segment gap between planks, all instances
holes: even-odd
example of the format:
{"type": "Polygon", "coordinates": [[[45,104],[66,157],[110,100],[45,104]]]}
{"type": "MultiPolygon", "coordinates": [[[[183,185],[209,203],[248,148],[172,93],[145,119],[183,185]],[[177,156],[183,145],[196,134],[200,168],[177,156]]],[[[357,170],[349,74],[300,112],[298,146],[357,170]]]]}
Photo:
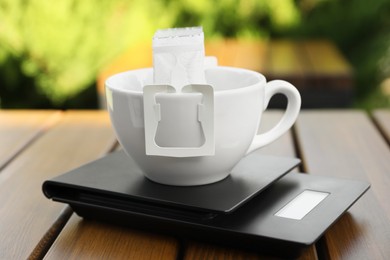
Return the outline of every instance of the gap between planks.
{"type": "MultiPolygon", "coordinates": [[[[50,111],[51,115],[48,114],[42,123],[42,125],[38,127],[29,134],[24,138],[19,137],[17,141],[21,141],[24,142],[20,144],[15,148],[13,148],[13,151],[9,154],[0,159],[0,172],[9,164],[21,153],[29,146],[33,143],[49,129],[59,122],[63,115],[62,111],[50,111]]],[[[20,114],[24,113],[26,117],[28,116],[33,117],[39,115],[40,116],[47,113],[46,111],[44,112],[32,111],[26,112],[28,111],[23,111],[3,110],[1,115],[11,116],[15,116],[16,114],[20,114]]]]}

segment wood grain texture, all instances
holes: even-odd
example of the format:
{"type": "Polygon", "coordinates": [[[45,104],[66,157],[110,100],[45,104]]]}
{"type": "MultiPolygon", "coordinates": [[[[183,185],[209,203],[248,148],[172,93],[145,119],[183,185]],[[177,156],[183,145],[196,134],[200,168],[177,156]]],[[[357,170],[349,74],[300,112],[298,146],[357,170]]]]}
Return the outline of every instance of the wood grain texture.
{"type": "Polygon", "coordinates": [[[390,151],[387,144],[366,114],[360,111],[336,110],[332,111],[302,111],[296,126],[296,131],[305,170],[312,174],[361,180],[365,180],[371,183],[371,189],[325,234],[325,242],[330,259],[388,259],[390,252],[389,242],[390,238],[390,205],[388,201],[390,194],[389,188],[390,184],[390,151]]]}
{"type": "Polygon", "coordinates": [[[335,45],[323,40],[313,40],[301,42],[302,52],[310,65],[305,71],[305,75],[309,79],[306,81],[310,83],[309,87],[312,89],[319,89],[331,91],[335,91],[340,95],[347,95],[343,98],[346,98],[353,93],[353,70],[350,64],[345,59],[335,45]]]}
{"type": "Polygon", "coordinates": [[[52,202],[45,198],[41,190],[41,186],[44,180],[48,179],[96,158],[102,155],[110,150],[115,141],[114,135],[110,125],[107,113],[103,112],[66,112],[60,122],[48,130],[26,149],[15,159],[3,169],[0,176],[0,259],[25,259],[31,254],[40,254],[33,251],[58,218],[65,205],[52,202]]]}
{"type": "Polygon", "coordinates": [[[269,44],[269,49],[267,63],[267,67],[264,73],[267,75],[271,75],[276,78],[276,77],[283,78],[288,77],[292,77],[303,78],[304,76],[305,68],[307,67],[306,60],[302,57],[302,53],[300,51],[299,43],[294,41],[286,40],[276,40],[269,44]]]}
{"type": "Polygon", "coordinates": [[[238,53],[238,47],[239,47],[233,40],[229,40],[219,39],[218,40],[214,40],[209,42],[205,44],[205,55],[208,56],[215,56],[218,60],[218,65],[221,66],[233,66],[234,63],[238,53]]]}
{"type": "MultiPolygon", "coordinates": [[[[173,238],[93,221],[85,221],[75,215],[70,216],[71,212],[64,205],[46,200],[41,191],[41,185],[44,180],[94,159],[111,150],[116,142],[106,112],[83,112],[69,111],[59,115],[59,121],[46,127],[0,172],[0,259],[41,258],[57,236],[45,257],[49,259],[166,259],[176,259],[182,257],[186,259],[265,259],[265,256],[249,252],[190,241],[186,241],[180,250],[178,241],[173,238]]],[[[306,110],[301,112],[295,127],[295,140],[290,131],[274,143],[254,152],[274,155],[295,156],[297,150],[303,161],[303,168],[311,174],[365,180],[371,182],[371,189],[345,214],[327,231],[322,240],[324,244],[324,251],[316,252],[316,247],[310,247],[301,255],[299,259],[317,259],[317,252],[320,258],[339,259],[388,259],[390,252],[388,246],[390,239],[390,204],[388,204],[390,179],[390,154],[389,143],[385,140],[389,122],[387,109],[373,113],[373,119],[380,128],[380,131],[366,113],[360,111],[340,110],[306,110]],[[298,149],[293,146],[296,141],[298,149]]],[[[263,118],[260,133],[274,126],[281,116],[281,111],[267,111],[263,118]]],[[[8,135],[0,132],[0,139],[8,135]]]]}
{"type": "MultiPolygon", "coordinates": [[[[184,257],[185,260],[192,260],[211,259],[218,260],[216,259],[231,260],[260,260],[262,259],[273,260],[282,259],[279,257],[275,257],[268,255],[263,255],[252,252],[242,251],[242,250],[223,247],[207,244],[196,242],[191,242],[187,245],[185,245],[186,250],[184,257]]],[[[313,260],[318,259],[316,250],[315,246],[310,246],[302,251],[301,255],[296,258],[292,258],[290,259],[309,260],[313,260]]]]}
{"type": "MultiPolygon", "coordinates": [[[[230,41],[230,48],[234,47],[236,50],[235,56],[233,58],[231,63],[226,65],[239,68],[243,68],[252,70],[260,72],[262,71],[267,67],[266,60],[269,44],[267,41],[249,40],[236,40],[234,41],[230,41]]],[[[222,55],[218,56],[218,59],[221,59],[225,56],[229,55],[229,48],[222,55]]]]}
{"type": "Polygon", "coordinates": [[[389,143],[390,143],[390,110],[388,109],[378,109],[373,112],[373,118],[384,136],[389,143]]]}
{"type": "Polygon", "coordinates": [[[57,111],[32,111],[10,110],[0,110],[0,169],[25,148],[29,144],[47,129],[57,122],[61,116],[61,112],[57,111]]]}
{"type": "Polygon", "coordinates": [[[178,244],[175,239],[150,233],[143,232],[128,228],[103,223],[90,220],[84,220],[74,214],[70,220],[62,231],[60,235],[46,255],[45,259],[176,259],[178,251],[178,244]]]}
{"type": "MultiPolygon", "coordinates": [[[[260,259],[269,258],[269,256],[265,256],[254,253],[245,252],[240,250],[217,246],[212,246],[195,242],[187,243],[185,248],[184,259],[188,260],[201,259],[260,259]]],[[[271,144],[253,152],[261,154],[279,156],[296,157],[292,136],[291,132],[288,132],[271,144]]],[[[264,113],[259,131],[261,133],[267,131],[277,124],[277,123],[283,115],[281,111],[272,110],[264,113]]],[[[316,251],[314,246],[311,246],[303,252],[299,259],[317,259],[316,251]]],[[[297,172],[297,169],[293,170],[297,172]]]]}
{"type": "Polygon", "coordinates": [[[46,232],[39,242],[35,247],[32,252],[28,258],[30,260],[39,259],[43,259],[43,258],[65,225],[72,215],[73,211],[69,206],[65,206],[63,210],[55,221],[51,226],[46,232]]]}
{"type": "MultiPolygon", "coordinates": [[[[88,220],[84,221],[81,218],[74,214],[59,235],[45,257],[45,259],[176,259],[179,249],[178,241],[171,237],[163,236],[134,230],[129,228],[116,226],[95,221],[88,220]]],[[[123,149],[116,141],[112,150],[118,150],[123,149]]]]}
{"type": "Polygon", "coordinates": [[[189,242],[186,246],[185,244],[186,249],[184,259],[187,260],[213,259],[236,260],[244,260],[249,259],[247,260],[261,259],[261,256],[254,253],[246,252],[241,250],[228,248],[207,244],[195,242],[189,242]]]}
{"type": "Polygon", "coordinates": [[[306,57],[310,63],[312,72],[318,75],[328,75],[332,76],[343,75],[352,76],[352,68],[342,55],[335,45],[331,44],[328,41],[320,40],[301,41],[301,46],[303,49],[306,57]]]}

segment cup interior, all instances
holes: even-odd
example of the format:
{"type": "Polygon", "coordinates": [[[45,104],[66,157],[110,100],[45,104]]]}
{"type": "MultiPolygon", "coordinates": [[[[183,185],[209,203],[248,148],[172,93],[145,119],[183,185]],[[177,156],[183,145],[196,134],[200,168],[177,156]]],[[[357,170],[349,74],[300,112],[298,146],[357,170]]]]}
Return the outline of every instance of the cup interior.
{"type": "MultiPolygon", "coordinates": [[[[214,91],[224,91],[244,88],[265,82],[265,77],[261,74],[250,70],[227,67],[213,67],[205,70],[205,76],[207,84],[213,85],[214,91]]],[[[126,92],[136,92],[142,94],[143,86],[153,84],[153,69],[151,68],[134,70],[117,74],[107,79],[106,84],[111,90],[114,90],[126,92]]]]}

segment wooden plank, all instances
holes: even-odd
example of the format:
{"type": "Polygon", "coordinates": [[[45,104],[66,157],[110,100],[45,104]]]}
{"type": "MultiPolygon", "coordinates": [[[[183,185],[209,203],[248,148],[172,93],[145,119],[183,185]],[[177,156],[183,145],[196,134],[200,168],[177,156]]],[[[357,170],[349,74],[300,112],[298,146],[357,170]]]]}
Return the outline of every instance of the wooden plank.
{"type": "MultiPolygon", "coordinates": [[[[264,259],[265,256],[234,249],[217,246],[213,246],[201,243],[193,242],[186,243],[184,259],[188,260],[197,259],[264,259]]],[[[270,155],[296,157],[291,131],[283,135],[283,136],[273,143],[254,152],[256,153],[270,155]]],[[[264,132],[268,130],[278,122],[282,115],[281,111],[272,110],[274,111],[266,111],[263,116],[261,126],[258,132],[264,132]]],[[[316,251],[313,245],[303,252],[299,259],[317,259],[316,251]]]]}
{"type": "MultiPolygon", "coordinates": [[[[226,260],[226,259],[230,260],[243,259],[241,260],[252,259],[270,259],[268,260],[277,259],[281,259],[280,257],[265,255],[258,254],[254,252],[244,251],[237,249],[228,248],[214,245],[197,242],[192,242],[185,243],[185,254],[183,259],[187,260],[204,259],[212,259],[216,260],[221,259],[226,260]]],[[[311,246],[305,249],[304,249],[300,256],[293,259],[306,260],[314,260],[318,259],[316,250],[315,246],[311,246]]]]}
{"type": "Polygon", "coordinates": [[[306,111],[301,112],[296,127],[297,138],[305,170],[311,174],[365,180],[371,183],[371,189],[325,234],[324,240],[327,253],[331,259],[386,259],[390,254],[389,244],[390,240],[390,205],[388,201],[390,194],[389,188],[390,184],[390,149],[380,134],[366,114],[360,111],[337,110],[331,111],[306,111]]]}
{"type": "Polygon", "coordinates": [[[312,68],[314,74],[321,75],[346,75],[352,77],[352,67],[345,59],[338,49],[330,42],[326,40],[312,40],[308,41],[301,42],[301,44],[307,54],[307,57],[310,61],[312,68]]]}
{"type": "Polygon", "coordinates": [[[293,41],[287,40],[273,40],[269,45],[269,51],[267,61],[268,66],[264,73],[274,78],[279,77],[277,78],[289,80],[291,78],[299,80],[303,80],[304,76],[305,66],[304,61],[301,54],[298,43],[293,41]]]}
{"type": "Polygon", "coordinates": [[[336,47],[335,45],[328,41],[324,40],[313,40],[309,41],[301,42],[302,49],[311,65],[311,69],[306,72],[308,79],[308,85],[313,89],[317,88],[322,89],[326,89],[329,91],[333,90],[339,91],[339,95],[351,95],[353,92],[353,70],[351,66],[336,47]]]}
{"type": "MultiPolygon", "coordinates": [[[[30,255],[39,257],[48,245],[44,245],[48,239],[47,232],[55,234],[51,228],[54,222],[59,228],[58,222],[61,218],[61,213],[64,208],[64,204],[54,203],[45,198],[42,193],[41,188],[43,181],[102,155],[110,150],[115,141],[114,135],[110,125],[107,113],[103,112],[66,112],[63,118],[55,127],[51,128],[2,170],[0,177],[0,259],[25,259],[30,255]]],[[[20,117],[21,121],[26,117],[20,117]]]]}
{"type": "Polygon", "coordinates": [[[229,59],[230,55],[226,56],[227,60],[225,61],[223,58],[223,54],[225,45],[225,41],[222,39],[215,39],[211,41],[210,41],[206,44],[205,45],[205,55],[208,56],[213,56],[217,58],[218,60],[218,65],[223,66],[228,66],[230,62],[231,64],[232,59],[230,57],[230,61],[229,59]]]}
{"type": "MultiPolygon", "coordinates": [[[[55,241],[45,257],[45,259],[100,259],[104,258],[117,259],[176,259],[179,249],[178,241],[170,237],[147,233],[124,227],[120,227],[91,220],[84,221],[74,213],[69,221],[65,226],[55,241]]],[[[113,147],[114,151],[122,149],[117,142],[113,147]]]]}
{"type": "Polygon", "coordinates": [[[373,117],[376,123],[384,136],[387,140],[389,143],[390,141],[390,110],[386,109],[378,109],[373,112],[373,117]]]}
{"type": "Polygon", "coordinates": [[[234,43],[237,45],[237,51],[236,56],[231,66],[239,68],[243,68],[256,71],[261,72],[267,67],[266,60],[268,48],[268,42],[264,41],[254,40],[239,40],[234,43]]]}
{"type": "Polygon", "coordinates": [[[4,167],[8,163],[19,153],[48,128],[49,128],[59,120],[61,116],[61,112],[57,111],[32,111],[10,110],[0,110],[0,169],[4,167]]]}
{"type": "Polygon", "coordinates": [[[218,260],[216,259],[237,260],[242,260],[246,259],[251,260],[256,259],[260,259],[260,256],[254,253],[228,248],[216,246],[213,245],[195,242],[190,242],[186,245],[186,249],[184,259],[186,260],[207,259],[211,259],[218,260]]]}
{"type": "Polygon", "coordinates": [[[216,40],[213,40],[205,43],[205,55],[208,56],[215,56],[218,60],[218,65],[221,66],[234,66],[234,63],[236,59],[239,46],[237,45],[235,40],[231,39],[220,39],[216,40]]]}
{"type": "Polygon", "coordinates": [[[44,259],[176,259],[178,252],[178,245],[175,239],[122,227],[89,220],[83,220],[77,216],[73,215],[44,259]]]}

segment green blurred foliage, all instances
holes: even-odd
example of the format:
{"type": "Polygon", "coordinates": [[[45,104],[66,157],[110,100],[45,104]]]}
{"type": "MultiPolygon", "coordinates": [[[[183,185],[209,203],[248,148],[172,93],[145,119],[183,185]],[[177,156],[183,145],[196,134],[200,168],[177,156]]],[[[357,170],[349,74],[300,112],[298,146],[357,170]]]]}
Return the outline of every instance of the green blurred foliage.
{"type": "Polygon", "coordinates": [[[301,38],[326,37],[337,43],[356,69],[359,89],[358,96],[362,97],[373,91],[372,88],[382,79],[390,76],[390,51],[389,47],[390,31],[390,1],[386,0],[253,0],[184,0],[180,1],[170,0],[133,1],[119,0],[84,1],[66,0],[51,1],[39,0],[0,0],[0,107],[63,108],[96,107],[95,82],[99,70],[113,58],[133,45],[146,40],[150,40],[155,30],[161,28],[202,25],[207,38],[234,37],[267,38],[282,37],[301,38]]]}
{"type": "Polygon", "coordinates": [[[293,0],[248,0],[244,1],[230,0],[219,1],[185,0],[183,1],[173,1],[175,13],[176,19],[173,26],[177,27],[184,26],[202,25],[207,38],[218,37],[246,37],[251,38],[255,37],[268,38],[271,32],[275,30],[288,29],[298,25],[300,21],[300,15],[299,10],[293,0]]]}
{"type": "Polygon", "coordinates": [[[0,95],[3,107],[11,107],[29,106],[29,102],[38,102],[34,106],[61,106],[69,100],[92,85],[100,68],[114,56],[138,41],[148,39],[157,26],[169,26],[174,18],[161,11],[164,7],[161,1],[146,1],[136,0],[130,1],[118,0],[114,1],[106,0],[97,1],[89,0],[78,1],[72,0],[47,1],[43,0],[1,0],[0,5],[0,95]],[[33,91],[35,101],[28,99],[33,91]]]}
{"type": "Polygon", "coordinates": [[[296,37],[321,37],[329,39],[336,43],[342,52],[353,66],[355,74],[356,88],[356,100],[357,106],[369,109],[376,107],[390,107],[388,102],[390,96],[383,96],[388,94],[378,89],[383,80],[390,77],[390,0],[373,0],[369,1],[363,0],[303,0],[298,2],[301,12],[301,17],[302,21],[301,25],[288,32],[285,36],[296,37]]]}

